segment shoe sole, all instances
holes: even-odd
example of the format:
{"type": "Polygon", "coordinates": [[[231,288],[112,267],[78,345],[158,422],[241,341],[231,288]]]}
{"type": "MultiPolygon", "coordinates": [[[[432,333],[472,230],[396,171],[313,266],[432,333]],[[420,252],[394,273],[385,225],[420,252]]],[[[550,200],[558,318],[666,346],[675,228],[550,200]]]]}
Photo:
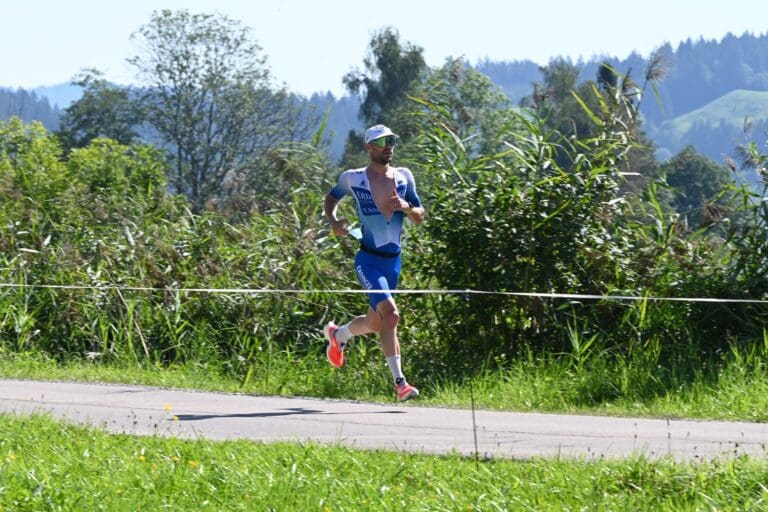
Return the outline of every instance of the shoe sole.
{"type": "Polygon", "coordinates": [[[409,393],[402,397],[398,397],[398,401],[401,402],[410,400],[419,396],[419,391],[416,389],[412,389],[409,393]]]}
{"type": "Polygon", "coordinates": [[[340,368],[343,367],[343,361],[342,363],[338,365],[336,364],[332,361],[329,353],[330,353],[331,348],[330,344],[329,344],[326,350],[326,355],[329,362],[332,366],[336,368],[340,368]]]}
{"type": "Polygon", "coordinates": [[[338,368],[343,367],[343,358],[341,364],[337,365],[331,360],[330,353],[332,345],[331,332],[331,327],[337,327],[334,325],[332,326],[331,323],[324,325],[324,333],[326,338],[328,342],[328,345],[326,349],[326,355],[329,362],[333,367],[338,368]]]}

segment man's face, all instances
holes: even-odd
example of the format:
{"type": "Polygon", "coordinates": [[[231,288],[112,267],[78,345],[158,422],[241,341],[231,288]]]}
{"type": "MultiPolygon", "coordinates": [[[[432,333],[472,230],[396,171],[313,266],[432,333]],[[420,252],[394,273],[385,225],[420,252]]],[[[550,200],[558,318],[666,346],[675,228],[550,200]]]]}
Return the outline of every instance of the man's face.
{"type": "Polygon", "coordinates": [[[381,137],[370,142],[366,145],[368,154],[372,162],[382,164],[389,164],[393,158],[394,147],[397,142],[397,137],[391,135],[389,136],[381,137]]]}

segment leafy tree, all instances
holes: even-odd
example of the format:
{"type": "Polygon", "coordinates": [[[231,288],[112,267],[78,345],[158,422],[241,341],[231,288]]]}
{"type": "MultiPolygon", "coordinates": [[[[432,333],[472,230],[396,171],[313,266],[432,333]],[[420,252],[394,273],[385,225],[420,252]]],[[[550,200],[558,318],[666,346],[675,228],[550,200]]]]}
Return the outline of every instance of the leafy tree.
{"type": "Polygon", "coordinates": [[[615,89],[619,84],[619,75],[608,63],[604,62],[598,67],[597,82],[601,90],[608,90],[615,89]]]}
{"type": "MultiPolygon", "coordinates": [[[[600,112],[598,96],[593,90],[594,82],[578,83],[580,70],[578,66],[563,58],[558,58],[551,61],[547,66],[541,67],[542,81],[534,84],[532,94],[524,99],[521,104],[534,110],[539,118],[543,119],[546,127],[551,129],[553,135],[562,136],[565,141],[590,138],[596,131],[595,123],[591,120],[581,104],[586,104],[591,111],[600,112]]],[[[568,156],[572,152],[564,148],[557,152],[556,159],[559,165],[568,167],[568,156]]]]}
{"type": "Polygon", "coordinates": [[[57,138],[48,133],[40,122],[25,124],[19,118],[13,117],[6,123],[0,122],[0,198],[0,212],[7,209],[12,211],[18,208],[18,201],[31,200],[47,213],[42,216],[33,216],[29,221],[36,222],[44,222],[48,219],[56,216],[53,212],[59,203],[61,190],[69,181],[62,161],[62,150],[57,138]]]}
{"type": "Polygon", "coordinates": [[[196,211],[204,208],[208,199],[215,199],[222,189],[223,183],[238,172],[258,172],[254,162],[259,154],[283,141],[295,139],[303,135],[294,98],[284,89],[272,90],[266,61],[248,29],[223,15],[191,14],[187,10],[176,11],[164,10],[153,14],[149,23],[141,27],[134,37],[141,40],[144,52],[128,60],[137,70],[143,89],[139,100],[143,119],[156,131],[157,136],[167,147],[172,157],[173,167],[170,182],[174,189],[189,196],[196,211]]]}
{"type": "MultiPolygon", "coordinates": [[[[343,81],[349,92],[354,95],[362,94],[359,116],[367,126],[380,123],[388,124],[402,136],[410,135],[401,128],[396,113],[406,100],[410,90],[427,69],[426,63],[423,57],[423,48],[409,43],[401,43],[398,32],[392,28],[385,28],[373,36],[369,44],[368,54],[364,59],[364,71],[354,70],[344,76],[343,81]]],[[[350,131],[341,164],[345,167],[353,167],[364,161],[361,136],[350,131]]]]}
{"type": "Polygon", "coordinates": [[[470,154],[490,154],[504,149],[505,137],[510,133],[510,125],[516,123],[517,116],[513,115],[513,106],[505,93],[486,76],[459,59],[448,59],[441,68],[433,70],[415,85],[409,94],[409,100],[397,108],[398,131],[417,135],[414,140],[420,143],[406,145],[400,153],[400,158],[409,158],[420,163],[421,143],[430,144],[431,127],[437,114],[443,123],[449,123],[444,127],[460,140],[470,154]]]}
{"type": "Polygon", "coordinates": [[[158,190],[164,192],[166,164],[162,151],[149,145],[135,144],[126,147],[113,139],[95,139],[86,147],[73,150],[67,162],[70,177],[83,184],[89,192],[95,194],[107,191],[122,201],[131,196],[151,197],[158,190]]]}
{"type": "Polygon", "coordinates": [[[367,154],[363,151],[364,141],[364,136],[354,130],[349,130],[344,146],[344,150],[340,162],[340,166],[344,168],[359,168],[367,165],[367,154]]]}
{"type": "Polygon", "coordinates": [[[556,152],[556,163],[566,168],[573,165],[572,157],[579,158],[581,152],[567,147],[595,137],[604,129],[606,123],[615,122],[622,126],[622,133],[632,143],[622,147],[628,158],[619,158],[623,176],[633,176],[621,185],[624,192],[637,192],[642,190],[649,180],[658,176],[658,168],[654,154],[654,145],[644,132],[638,114],[645,90],[649,85],[655,88],[655,84],[665,76],[666,70],[661,54],[653,54],[648,62],[642,85],[635,83],[631,67],[623,76],[605,61],[598,69],[595,79],[579,83],[580,69],[568,60],[560,58],[541,68],[543,81],[534,85],[533,93],[520,103],[532,108],[556,136],[561,136],[563,145],[556,152]]]}
{"type": "Polygon", "coordinates": [[[343,82],[352,94],[358,94],[364,89],[364,97],[360,109],[360,116],[368,125],[390,122],[388,113],[404,100],[413,82],[418,79],[427,68],[423,56],[423,49],[410,43],[401,44],[398,32],[391,28],[386,28],[373,36],[369,44],[369,53],[364,60],[365,71],[352,71],[343,77],[343,82]]]}
{"type": "Polygon", "coordinates": [[[711,222],[713,216],[719,216],[717,203],[723,206],[724,201],[721,196],[728,187],[735,184],[730,169],[724,165],[718,165],[710,159],[700,154],[691,146],[688,146],[678,154],[662,165],[662,169],[665,173],[667,183],[674,189],[674,193],[671,204],[676,211],[684,215],[691,226],[711,222]]]}
{"type": "Polygon", "coordinates": [[[139,114],[136,109],[129,89],[111,84],[103,78],[103,73],[95,69],[89,69],[84,71],[73,80],[71,84],[83,88],[83,96],[66,108],[62,117],[59,135],[67,148],[87,146],[94,139],[106,137],[126,145],[138,140],[139,136],[136,130],[140,122],[139,114]]]}

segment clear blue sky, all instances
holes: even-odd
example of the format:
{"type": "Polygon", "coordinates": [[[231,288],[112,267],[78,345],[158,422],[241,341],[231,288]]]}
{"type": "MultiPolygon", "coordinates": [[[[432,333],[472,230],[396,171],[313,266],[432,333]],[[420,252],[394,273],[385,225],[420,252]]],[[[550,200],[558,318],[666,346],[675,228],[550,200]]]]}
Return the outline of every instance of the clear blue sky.
{"type": "Polygon", "coordinates": [[[329,90],[338,96],[345,92],[340,78],[354,67],[361,67],[372,33],[390,25],[398,30],[402,40],[421,46],[429,66],[440,66],[447,57],[464,56],[471,64],[486,57],[495,60],[530,60],[545,65],[553,56],[588,59],[602,54],[623,58],[634,50],[645,56],[666,41],[674,46],[688,38],[720,39],[729,32],[739,36],[748,31],[756,35],[768,33],[768,0],[646,0],[642,1],[558,0],[515,1],[511,0],[388,0],[367,2],[343,0],[153,0],[50,0],[0,0],[0,87],[25,88],[66,83],[83,68],[93,67],[105,72],[108,78],[119,83],[132,83],[133,75],[125,60],[139,51],[129,36],[148,21],[153,10],[186,8],[194,13],[221,13],[248,26],[267,57],[274,80],[303,95],[329,90]]]}

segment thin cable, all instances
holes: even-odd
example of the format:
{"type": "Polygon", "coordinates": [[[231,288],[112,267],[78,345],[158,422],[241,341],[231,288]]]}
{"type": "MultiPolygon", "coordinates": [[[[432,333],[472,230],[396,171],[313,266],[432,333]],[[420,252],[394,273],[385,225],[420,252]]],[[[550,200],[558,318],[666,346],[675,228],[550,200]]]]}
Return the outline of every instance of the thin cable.
{"type": "Polygon", "coordinates": [[[733,299],[698,297],[637,296],[629,295],[605,295],[564,293],[491,291],[485,290],[461,289],[400,289],[392,290],[370,289],[289,289],[254,288],[219,288],[147,287],[104,285],[62,285],[40,284],[0,283],[0,288],[66,289],[75,290],[108,290],[180,293],[243,294],[303,294],[314,293],[337,294],[365,294],[377,292],[386,292],[394,294],[407,294],[424,295],[428,294],[459,295],[465,294],[476,295],[489,295],[580,300],[619,301],[656,301],[679,302],[724,303],[768,304],[768,299],[733,299]]]}

